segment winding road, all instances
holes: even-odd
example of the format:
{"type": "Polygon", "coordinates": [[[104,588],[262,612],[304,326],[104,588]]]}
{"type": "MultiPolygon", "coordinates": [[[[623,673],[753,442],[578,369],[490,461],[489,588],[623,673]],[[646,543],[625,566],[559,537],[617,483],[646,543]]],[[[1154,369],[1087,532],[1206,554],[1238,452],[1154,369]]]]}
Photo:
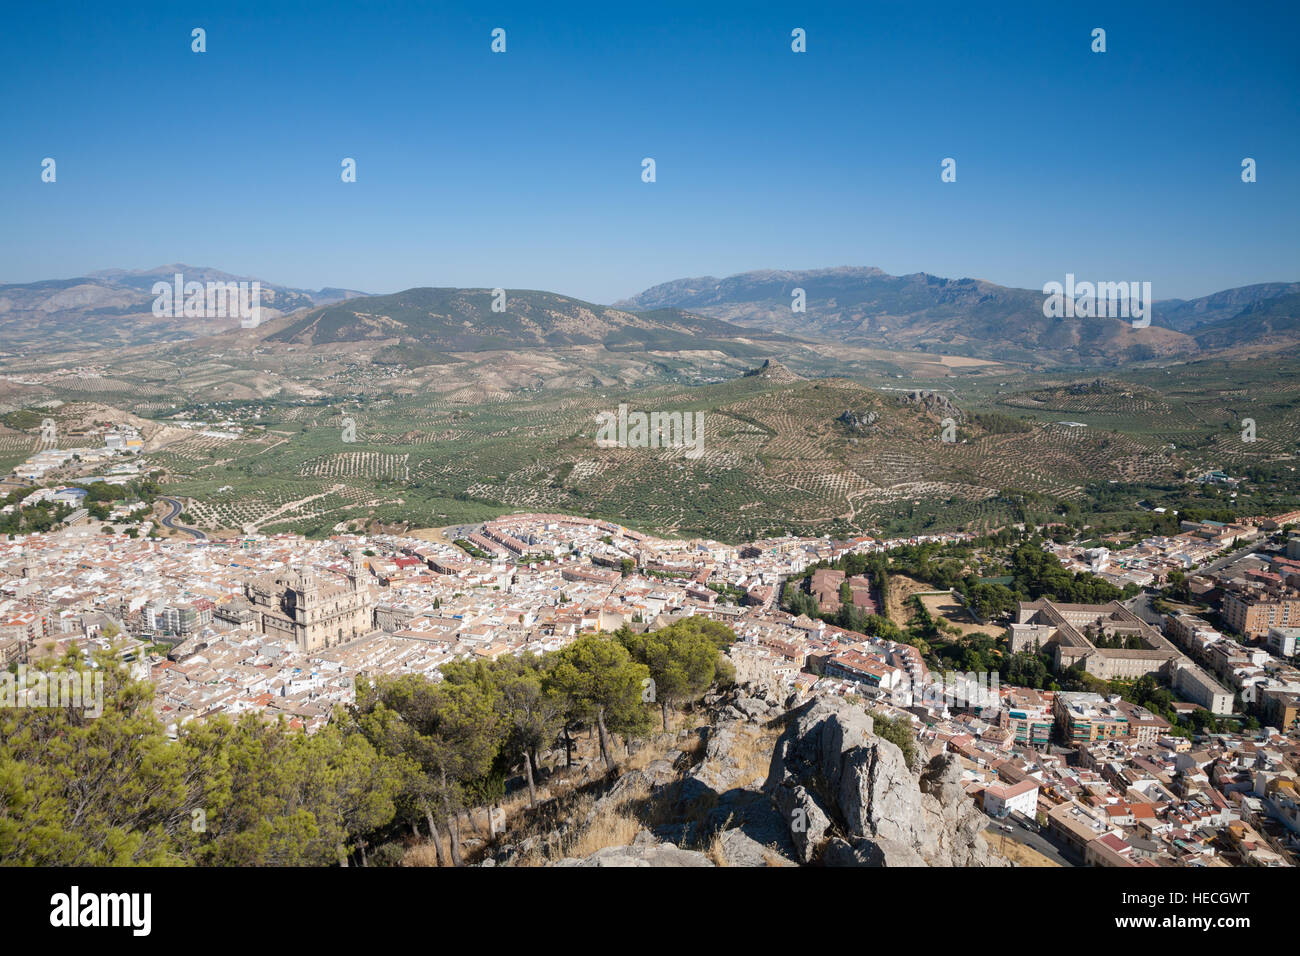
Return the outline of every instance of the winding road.
{"type": "Polygon", "coordinates": [[[175,523],[175,519],[183,512],[183,506],[179,500],[167,497],[163,497],[159,499],[171,507],[169,513],[161,518],[161,524],[165,527],[179,531],[200,540],[206,540],[206,534],[202,531],[175,523]]]}

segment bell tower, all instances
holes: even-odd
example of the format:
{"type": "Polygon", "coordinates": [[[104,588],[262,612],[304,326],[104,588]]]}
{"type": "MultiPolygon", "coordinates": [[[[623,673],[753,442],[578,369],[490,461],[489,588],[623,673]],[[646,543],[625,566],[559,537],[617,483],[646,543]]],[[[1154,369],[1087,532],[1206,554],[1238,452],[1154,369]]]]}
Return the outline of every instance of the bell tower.
{"type": "Polygon", "coordinates": [[[368,588],[369,582],[369,570],[363,554],[358,550],[354,550],[351,555],[351,566],[348,575],[352,591],[357,592],[368,588]]]}

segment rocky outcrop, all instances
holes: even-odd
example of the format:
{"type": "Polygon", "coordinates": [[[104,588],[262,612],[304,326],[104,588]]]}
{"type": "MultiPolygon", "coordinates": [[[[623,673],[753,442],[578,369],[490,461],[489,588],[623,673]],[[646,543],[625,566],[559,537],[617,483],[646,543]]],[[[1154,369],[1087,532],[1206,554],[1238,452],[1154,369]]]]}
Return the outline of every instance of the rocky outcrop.
{"type": "Polygon", "coordinates": [[[703,703],[715,721],[744,721],[762,724],[780,716],[785,710],[781,693],[769,683],[754,681],[734,686],[726,691],[705,696],[703,703]]]}
{"type": "Polygon", "coordinates": [[[982,836],[984,817],[960,787],[960,766],[952,755],[937,756],[917,777],[909,770],[901,751],[893,744],[874,735],[872,718],[859,707],[840,698],[820,696],[792,713],[788,727],[776,745],[766,787],[772,793],[802,863],[819,861],[827,865],[897,866],[986,866],[1006,863],[989,853],[982,836]]]}
{"type": "Polygon", "coordinates": [[[963,412],[951,402],[947,396],[936,392],[921,390],[913,390],[899,400],[904,404],[918,406],[927,412],[938,417],[951,417],[959,422],[963,420],[964,416],[963,412]]]}
{"type": "Polygon", "coordinates": [[[746,371],[742,377],[756,377],[777,384],[787,384],[803,380],[801,376],[794,373],[782,364],[767,358],[760,367],[746,371]]]}
{"type": "Polygon", "coordinates": [[[960,763],[954,755],[939,755],[917,771],[910,770],[899,747],[875,735],[873,717],[859,705],[835,696],[819,696],[792,710],[764,685],[746,684],[706,697],[707,724],[652,740],[660,756],[608,783],[583,817],[559,821],[551,831],[500,847],[482,865],[512,865],[525,855],[557,848],[595,823],[600,813],[631,814],[642,826],[631,845],[606,847],[583,858],[565,858],[552,866],[976,866],[1007,865],[1007,861],[989,852],[982,835],[986,819],[962,788],[960,763]]]}
{"type": "Polygon", "coordinates": [[[854,435],[869,435],[875,431],[875,424],[879,419],[879,414],[874,411],[862,413],[847,410],[837,417],[837,421],[845,426],[854,435]]]}

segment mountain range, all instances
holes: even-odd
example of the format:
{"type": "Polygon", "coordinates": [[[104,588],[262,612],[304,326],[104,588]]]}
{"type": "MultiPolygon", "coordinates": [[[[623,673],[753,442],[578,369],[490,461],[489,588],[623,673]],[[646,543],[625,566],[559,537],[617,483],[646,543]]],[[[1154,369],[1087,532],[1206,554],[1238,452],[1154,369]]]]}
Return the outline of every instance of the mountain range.
{"type": "Polygon", "coordinates": [[[1114,365],[1172,357],[1203,357],[1206,351],[1273,351],[1300,347],[1300,283],[1265,283],[1226,290],[1193,300],[1156,300],[1149,328],[1135,328],[1128,320],[1108,318],[1060,319],[1044,317],[1042,291],[1005,287],[974,278],[949,279],[922,273],[894,276],[876,268],[844,267],[805,271],[760,270],[721,278],[709,276],[664,282],[615,305],[626,309],[678,308],[713,316],[742,326],[784,332],[802,337],[879,348],[930,350],[1035,364],[1070,365],[1114,365]],[[794,290],[804,290],[806,312],[792,310],[794,290]]]}
{"type": "MultiPolygon", "coordinates": [[[[255,281],[248,277],[233,275],[219,270],[176,263],[143,270],[110,269],[75,278],[0,285],[0,352],[49,351],[95,346],[100,347],[125,346],[187,339],[239,326],[239,318],[199,319],[192,317],[161,317],[153,315],[154,283],[171,282],[178,273],[187,281],[212,282],[255,281]]],[[[261,281],[262,316],[269,318],[366,294],[358,291],[332,288],[311,291],[261,281]]]]}
{"type": "Polygon", "coordinates": [[[1236,359],[1300,351],[1300,282],[1271,282],[1224,290],[1202,298],[1156,300],[1150,327],[1138,328],[1123,318],[1046,318],[1041,291],[1007,287],[974,278],[951,279],[920,273],[895,277],[876,268],[852,267],[799,271],[761,270],[720,279],[710,276],[669,281],[607,307],[547,291],[507,289],[501,301],[488,289],[418,288],[378,296],[341,288],[308,290],[262,282],[262,325],[251,333],[238,329],[238,320],[153,316],[153,285],[180,273],[188,280],[229,282],[248,279],[213,269],[176,264],[145,270],[110,270],[70,279],[0,285],[0,352],[23,353],[164,343],[217,335],[270,347],[374,345],[385,359],[428,365],[445,352],[528,351],[597,346],[612,352],[712,351],[735,357],[769,354],[783,343],[807,342],[903,352],[936,353],[1043,367],[1109,366],[1218,357],[1236,359]],[[803,289],[805,311],[791,309],[796,289],[803,289]]]}
{"type": "Polygon", "coordinates": [[[365,297],[310,310],[266,334],[264,341],[299,344],[363,343],[396,340],[397,344],[454,352],[555,348],[596,344],[617,352],[691,349],[717,351],[730,355],[756,354],[749,344],[754,340],[781,341],[789,338],[775,331],[747,329],[719,319],[671,308],[629,312],[543,291],[502,289],[499,297],[487,289],[417,288],[390,295],[365,297]]]}

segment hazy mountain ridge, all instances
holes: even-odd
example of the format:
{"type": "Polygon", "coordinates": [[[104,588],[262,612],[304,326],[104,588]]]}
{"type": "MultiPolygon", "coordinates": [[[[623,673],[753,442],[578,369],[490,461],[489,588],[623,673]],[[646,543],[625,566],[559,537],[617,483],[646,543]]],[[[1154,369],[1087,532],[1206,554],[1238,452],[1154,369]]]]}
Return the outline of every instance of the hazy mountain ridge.
{"type": "Polygon", "coordinates": [[[1229,289],[1191,300],[1170,299],[1157,302],[1156,322],[1181,331],[1198,331],[1202,328],[1236,316],[1260,303],[1300,292],[1300,282],[1276,282],[1257,284],[1229,289]]]}
{"type": "Polygon", "coordinates": [[[1300,336],[1300,284],[1295,284],[1296,291],[1265,300],[1253,302],[1231,317],[1196,327],[1192,330],[1199,346],[1207,350],[1233,347],[1245,340],[1262,349],[1283,348],[1291,347],[1300,336]]]}
{"type": "Polygon", "coordinates": [[[10,351],[47,351],[67,347],[136,345],[150,342],[184,340],[238,326],[239,318],[154,317],[154,284],[161,281],[171,283],[178,272],[188,282],[260,282],[263,315],[265,319],[366,294],[357,291],[332,288],[313,291],[289,287],[209,268],[176,263],[143,270],[110,269],[72,278],[0,285],[0,339],[10,351]]]}
{"type": "MultiPolygon", "coordinates": [[[[1124,318],[1055,319],[1043,316],[1043,293],[970,278],[950,279],[920,272],[897,277],[873,267],[841,267],[812,270],[759,270],[721,278],[707,276],[672,280],[609,306],[539,290],[507,290],[505,312],[492,311],[492,290],[421,287],[379,296],[333,287],[313,291],[261,282],[262,330],[255,335],[268,345],[370,344],[448,352],[543,349],[596,346],[615,352],[718,352],[754,358],[792,339],[879,349],[959,355],[1039,366],[1122,365],[1151,360],[1235,357],[1300,350],[1300,282],[1258,283],[1190,300],[1157,300],[1150,327],[1136,328],[1124,318]],[[807,311],[792,312],[793,290],[804,289],[807,311]]],[[[10,353],[177,342],[239,330],[237,318],[154,317],[152,285],[181,273],[187,281],[258,281],[206,267],[170,264],[143,270],[110,269],[79,277],[0,285],[0,341],[10,353]]]]}
{"type": "Polygon", "coordinates": [[[461,352],[601,345],[610,350],[715,350],[730,354],[752,351],[745,346],[752,340],[782,341],[787,336],[744,328],[717,319],[673,309],[654,309],[637,313],[599,305],[541,290],[504,290],[503,311],[493,311],[494,290],[423,287],[383,296],[372,296],[312,310],[266,335],[265,341],[292,344],[362,343],[389,340],[446,351],[461,352]]]}
{"type": "Polygon", "coordinates": [[[1266,283],[1226,290],[1199,299],[1156,301],[1150,327],[1136,329],[1128,320],[1111,318],[1057,319],[1044,316],[1042,291],[1010,288],[973,278],[949,279],[922,273],[894,277],[873,266],[799,271],[763,270],[730,276],[688,278],[662,283],[615,305],[623,308],[676,307],[711,315],[739,325],[867,346],[944,351],[981,357],[1056,364],[1120,364],[1166,357],[1193,356],[1204,350],[1260,347],[1247,325],[1217,327],[1226,320],[1251,315],[1262,303],[1275,302],[1284,312],[1270,314],[1268,347],[1289,348],[1300,345],[1300,310],[1293,308],[1287,296],[1300,290],[1300,283],[1266,283]],[[794,289],[805,290],[806,312],[792,311],[794,289]],[[1217,333],[1201,338],[1200,330],[1213,325],[1217,333]]]}

